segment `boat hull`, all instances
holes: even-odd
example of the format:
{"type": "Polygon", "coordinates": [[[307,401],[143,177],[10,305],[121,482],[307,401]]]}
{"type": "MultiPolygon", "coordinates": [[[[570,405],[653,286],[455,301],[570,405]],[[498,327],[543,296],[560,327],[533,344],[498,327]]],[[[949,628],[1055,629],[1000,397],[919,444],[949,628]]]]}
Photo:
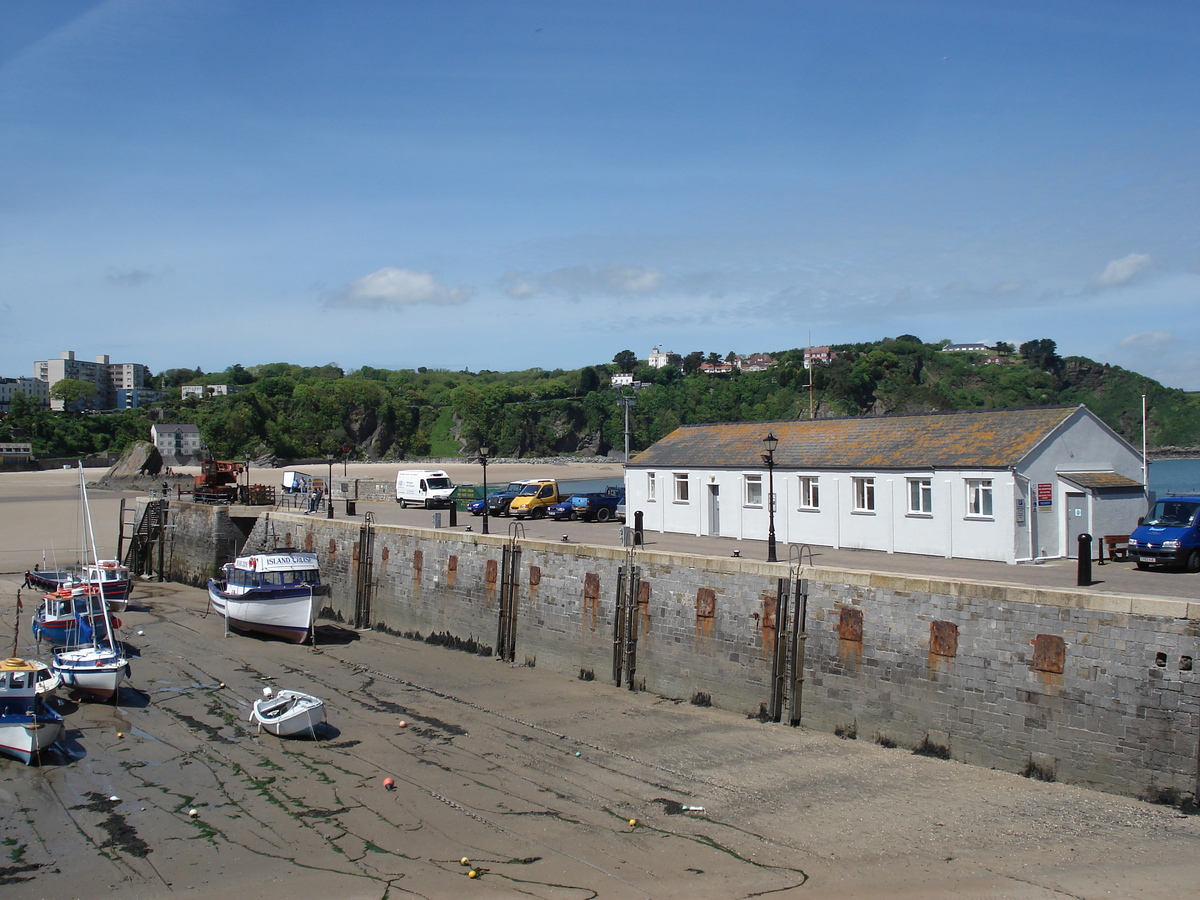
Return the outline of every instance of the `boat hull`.
{"type": "MultiPolygon", "coordinates": [[[[63,571],[30,572],[31,583],[44,590],[55,591],[71,585],[81,583],[87,586],[97,586],[95,578],[81,577],[79,573],[63,571]]],[[[126,577],[113,580],[104,577],[101,582],[104,596],[112,608],[120,611],[124,609],[132,590],[132,580],[126,577]]]]}
{"type": "Polygon", "coordinates": [[[45,703],[38,695],[37,675],[41,664],[14,657],[0,661],[0,753],[17,758],[27,764],[40,760],[39,754],[62,737],[64,727],[62,717],[45,703]]]}
{"type": "Polygon", "coordinates": [[[236,595],[223,590],[215,580],[209,579],[210,603],[215,612],[225,618],[230,628],[238,631],[258,633],[296,643],[302,643],[309,638],[313,619],[313,606],[315,593],[308,585],[274,590],[252,590],[236,595]]]}
{"type": "Polygon", "coordinates": [[[310,734],[315,736],[315,728],[326,720],[323,701],[311,695],[296,691],[283,690],[273,697],[260,700],[255,703],[251,719],[263,729],[278,736],[291,736],[299,734],[310,734]]]}
{"type": "Polygon", "coordinates": [[[46,706],[42,712],[26,714],[0,714],[0,753],[16,758],[27,764],[37,761],[41,752],[57,742],[62,735],[64,728],[62,718],[46,706]]]}
{"type": "Polygon", "coordinates": [[[76,691],[108,701],[118,694],[120,684],[132,675],[128,661],[120,654],[104,648],[78,648],[80,649],[55,651],[52,670],[61,678],[63,684],[76,691]]]}

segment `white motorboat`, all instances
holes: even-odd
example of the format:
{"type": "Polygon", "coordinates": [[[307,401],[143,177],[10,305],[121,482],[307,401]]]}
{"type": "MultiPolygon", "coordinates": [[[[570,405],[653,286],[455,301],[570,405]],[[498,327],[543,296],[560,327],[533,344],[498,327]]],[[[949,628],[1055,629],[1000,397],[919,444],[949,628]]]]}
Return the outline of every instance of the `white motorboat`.
{"type": "Polygon", "coordinates": [[[318,560],[316,553],[284,548],[276,551],[241,557],[223,567],[222,578],[209,580],[208,588],[211,607],[225,619],[229,628],[240,631],[257,632],[300,644],[310,637],[314,613],[314,596],[328,594],[328,587],[321,584],[318,560]]]}
{"type": "Polygon", "coordinates": [[[55,743],[63,735],[63,718],[45,703],[38,694],[35,664],[20,658],[12,657],[0,662],[0,752],[13,756],[28,764],[40,760],[40,752],[55,743]]]}

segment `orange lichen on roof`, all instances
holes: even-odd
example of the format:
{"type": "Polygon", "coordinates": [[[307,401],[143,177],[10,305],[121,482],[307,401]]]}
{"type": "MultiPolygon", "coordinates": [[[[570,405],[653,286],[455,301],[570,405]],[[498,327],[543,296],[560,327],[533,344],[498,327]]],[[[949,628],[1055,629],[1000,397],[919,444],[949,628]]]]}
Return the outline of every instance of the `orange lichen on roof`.
{"type": "Polygon", "coordinates": [[[629,466],[640,468],[666,467],[762,468],[763,438],[770,432],[779,440],[773,459],[777,467],[793,469],[828,469],[1005,468],[1018,463],[1083,407],[1081,406],[991,410],[911,415],[681,426],[633,459],[629,466]]]}

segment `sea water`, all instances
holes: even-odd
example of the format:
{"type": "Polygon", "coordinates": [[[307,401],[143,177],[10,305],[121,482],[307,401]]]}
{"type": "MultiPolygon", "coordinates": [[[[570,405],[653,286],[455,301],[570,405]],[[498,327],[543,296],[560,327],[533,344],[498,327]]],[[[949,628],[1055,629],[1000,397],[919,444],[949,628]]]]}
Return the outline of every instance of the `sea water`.
{"type": "Polygon", "coordinates": [[[1176,493],[1200,493],[1200,459],[1167,459],[1150,462],[1149,475],[1149,489],[1157,494],[1176,493]]]}

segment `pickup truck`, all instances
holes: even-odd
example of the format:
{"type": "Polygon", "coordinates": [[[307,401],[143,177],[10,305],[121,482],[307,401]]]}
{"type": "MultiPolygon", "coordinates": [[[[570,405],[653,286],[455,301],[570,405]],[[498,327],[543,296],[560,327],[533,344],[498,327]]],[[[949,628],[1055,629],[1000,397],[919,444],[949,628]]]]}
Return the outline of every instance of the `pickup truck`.
{"type": "Polygon", "coordinates": [[[508,514],[519,519],[527,517],[538,519],[545,517],[550,506],[560,503],[563,499],[558,490],[557,481],[550,479],[534,479],[526,482],[518,495],[510,501],[508,514]]]}
{"type": "Polygon", "coordinates": [[[1128,541],[1128,553],[1139,569],[1146,569],[1153,565],[1178,565],[1190,572],[1200,572],[1200,495],[1183,495],[1158,499],[1150,513],[1139,520],[1139,525],[1131,534],[1128,541]]]}
{"type": "Polygon", "coordinates": [[[494,491],[482,499],[470,501],[467,505],[467,511],[476,516],[482,516],[486,504],[489,517],[506,515],[511,501],[516,497],[525,486],[527,482],[517,481],[509,483],[506,487],[494,491]]]}
{"type": "Polygon", "coordinates": [[[608,522],[617,517],[617,506],[624,502],[624,486],[611,486],[602,492],[581,493],[573,495],[572,500],[575,516],[584,521],[608,522]]]}

